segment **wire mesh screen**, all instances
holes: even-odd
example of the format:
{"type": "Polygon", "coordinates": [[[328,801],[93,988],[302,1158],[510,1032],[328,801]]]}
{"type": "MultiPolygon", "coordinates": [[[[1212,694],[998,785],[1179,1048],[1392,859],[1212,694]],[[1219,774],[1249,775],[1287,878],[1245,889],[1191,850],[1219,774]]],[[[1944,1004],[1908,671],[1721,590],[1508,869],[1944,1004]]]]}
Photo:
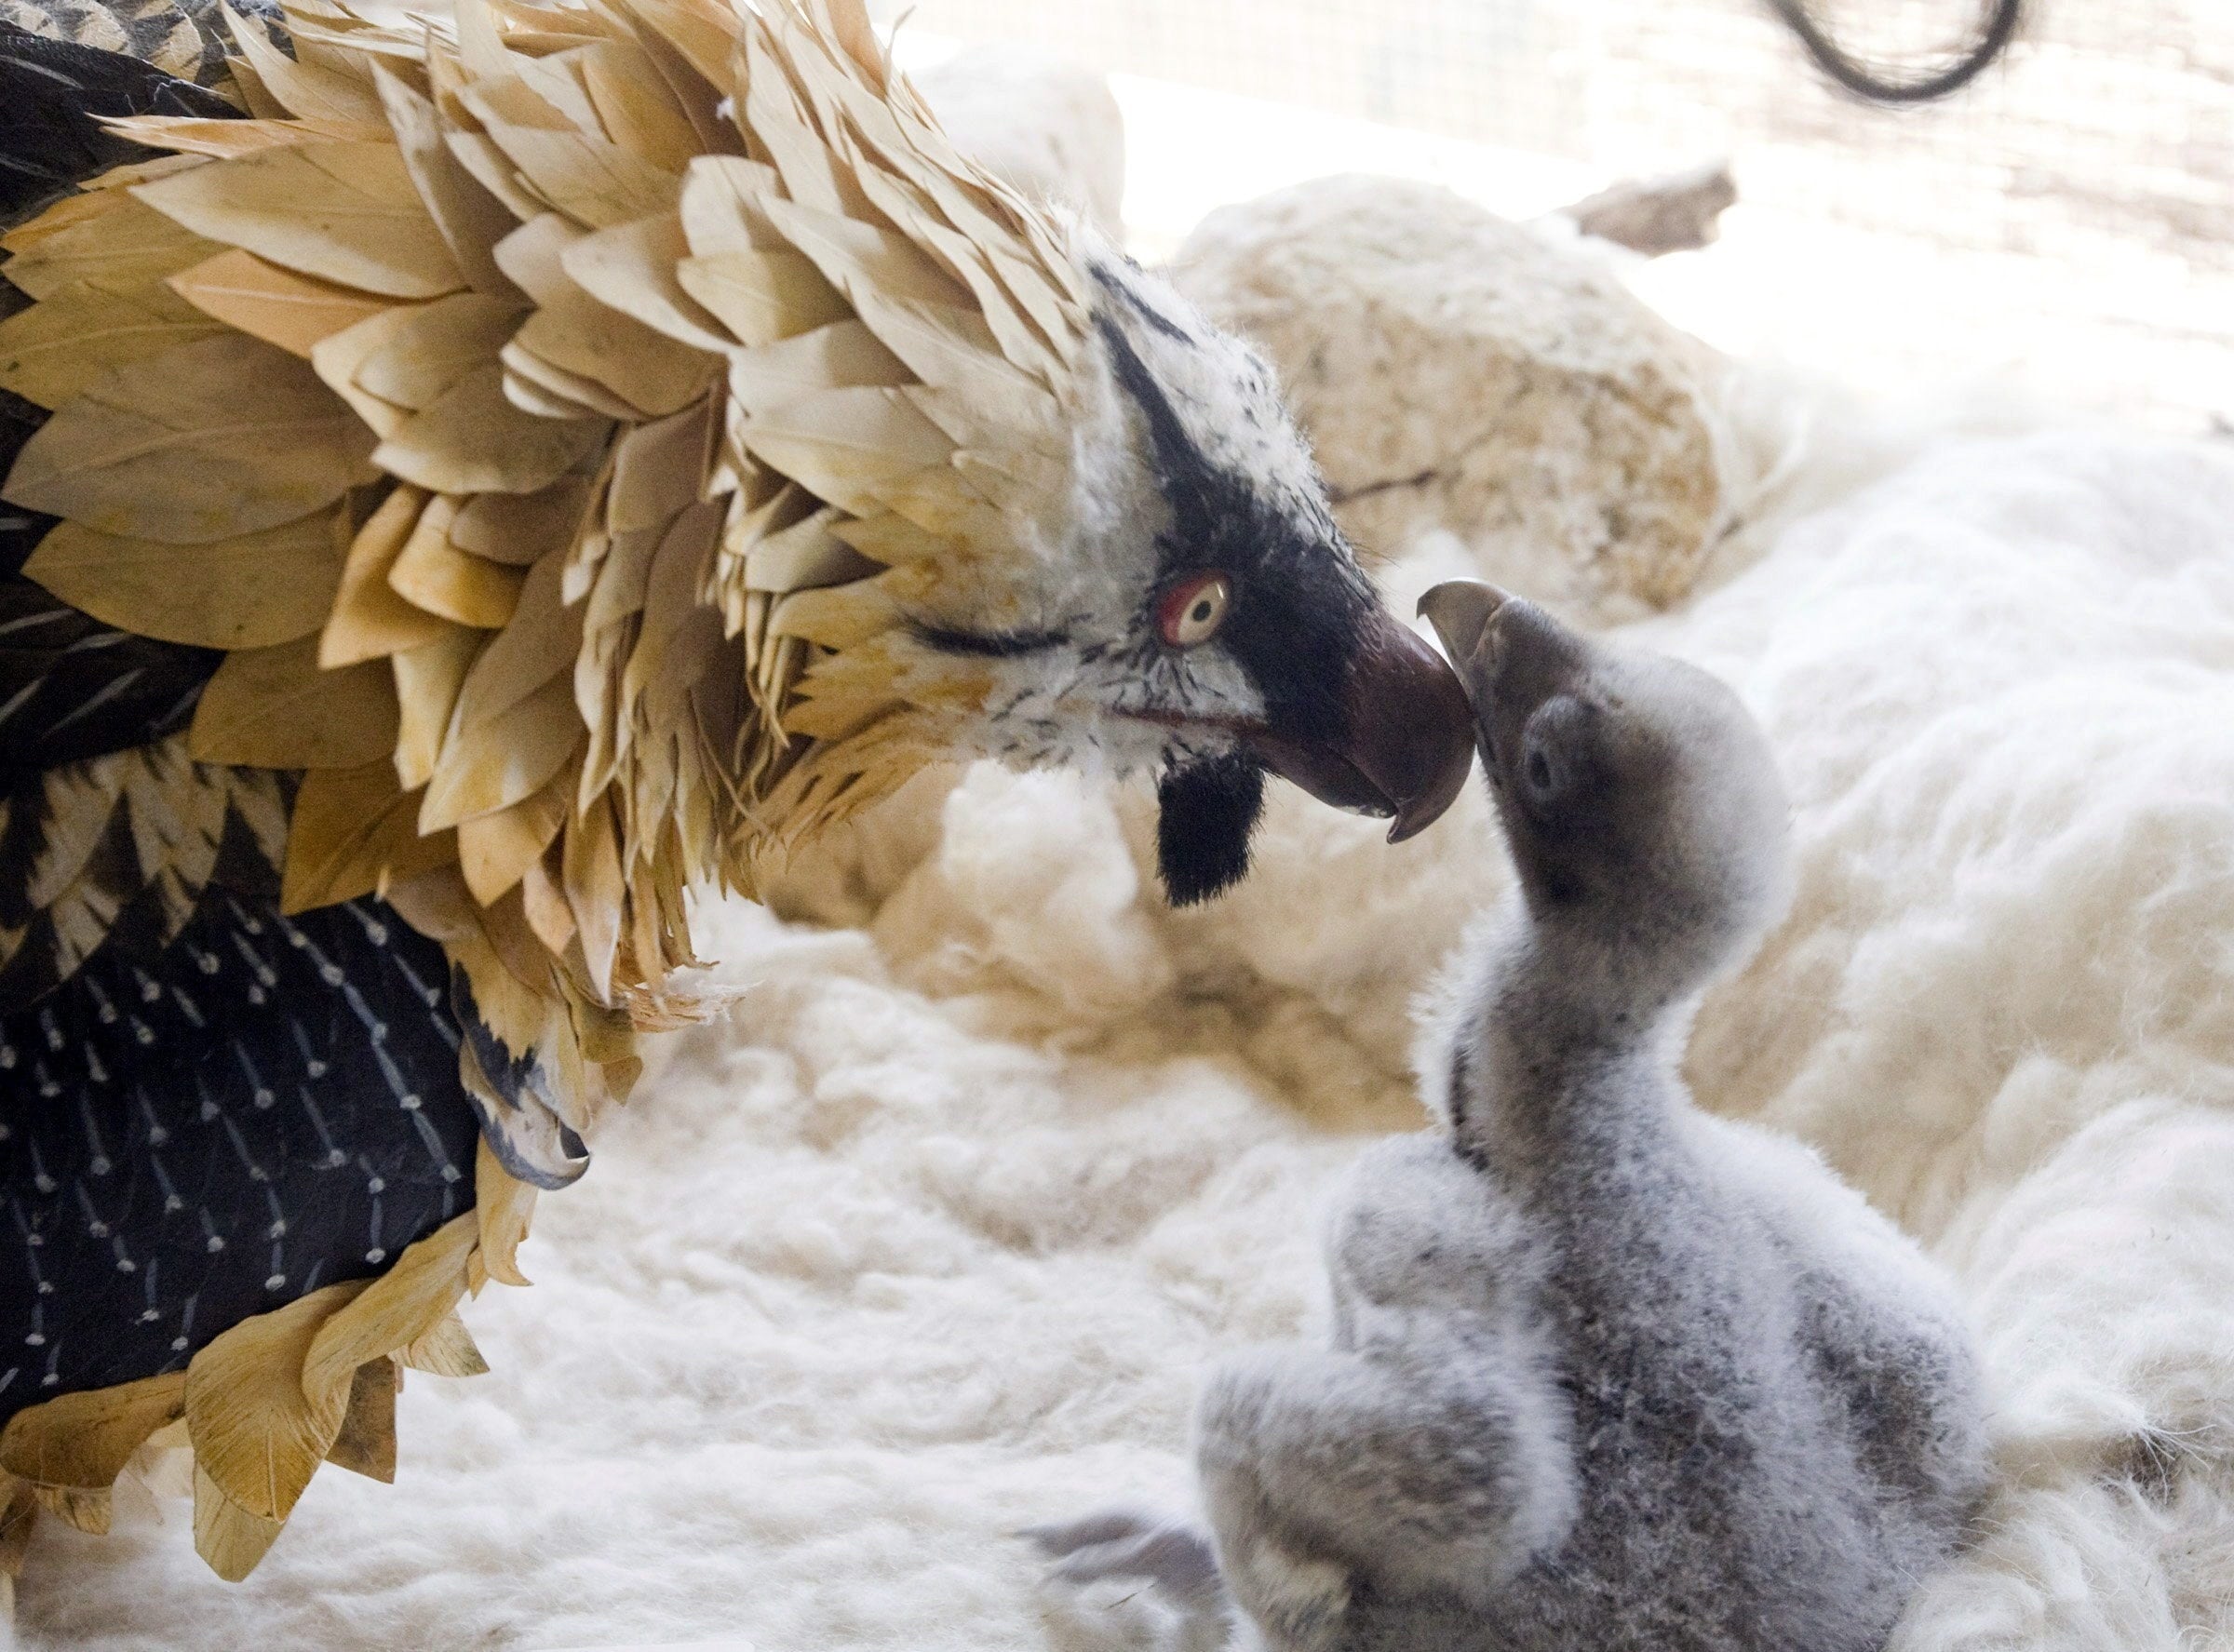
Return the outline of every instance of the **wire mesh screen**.
{"type": "MultiPolygon", "coordinates": [[[[1918,361],[1953,352],[2021,361],[2063,399],[2186,428],[2234,410],[2234,0],[2035,0],[2022,34],[2002,62],[1948,102],[1894,110],[1862,105],[1822,80],[1763,0],[922,0],[910,25],[960,39],[1029,42],[1097,67],[1581,163],[1604,178],[1661,173],[1719,155],[1733,161],[1745,208],[1786,227],[1821,226],[1943,253],[1945,314],[1913,316],[1918,361]]],[[[1816,0],[1815,13],[1856,56],[1900,65],[1938,60],[1975,31],[1985,0],[1816,0]]],[[[1819,241],[1822,257],[1850,266],[1855,241],[1819,241]]],[[[1823,273],[1829,292],[1856,275],[1850,267],[1823,273]]],[[[1809,279],[1804,259],[1786,263],[1792,279],[1809,279]]]]}

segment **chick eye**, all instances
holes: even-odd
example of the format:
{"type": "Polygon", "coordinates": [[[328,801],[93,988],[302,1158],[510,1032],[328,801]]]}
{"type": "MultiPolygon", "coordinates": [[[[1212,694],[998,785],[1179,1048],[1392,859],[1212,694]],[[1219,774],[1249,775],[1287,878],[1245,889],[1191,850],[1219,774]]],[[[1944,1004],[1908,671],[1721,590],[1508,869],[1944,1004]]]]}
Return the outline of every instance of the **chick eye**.
{"type": "Polygon", "coordinates": [[[1590,707],[1568,693],[1556,694],[1537,708],[1527,720],[1515,759],[1515,782],[1525,797],[1542,807],[1554,807],[1573,791],[1588,764],[1594,713],[1590,707]]]}
{"type": "Polygon", "coordinates": [[[1224,574],[1209,573],[1188,578],[1169,589],[1160,601],[1158,612],[1159,629],[1164,643],[1175,648],[1190,648],[1209,640],[1221,627],[1231,601],[1231,584],[1224,574]]]}

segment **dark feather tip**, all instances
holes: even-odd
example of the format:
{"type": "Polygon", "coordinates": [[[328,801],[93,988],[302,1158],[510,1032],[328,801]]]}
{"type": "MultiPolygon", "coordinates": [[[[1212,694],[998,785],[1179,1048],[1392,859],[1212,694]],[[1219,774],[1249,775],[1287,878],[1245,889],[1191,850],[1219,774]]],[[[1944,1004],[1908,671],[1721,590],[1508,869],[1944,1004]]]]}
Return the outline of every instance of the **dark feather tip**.
{"type": "Polygon", "coordinates": [[[1237,884],[1248,872],[1251,839],[1262,814],[1265,781],[1263,768],[1249,759],[1231,755],[1167,772],[1159,784],[1158,866],[1171,905],[1181,907],[1204,903],[1237,884]]]}

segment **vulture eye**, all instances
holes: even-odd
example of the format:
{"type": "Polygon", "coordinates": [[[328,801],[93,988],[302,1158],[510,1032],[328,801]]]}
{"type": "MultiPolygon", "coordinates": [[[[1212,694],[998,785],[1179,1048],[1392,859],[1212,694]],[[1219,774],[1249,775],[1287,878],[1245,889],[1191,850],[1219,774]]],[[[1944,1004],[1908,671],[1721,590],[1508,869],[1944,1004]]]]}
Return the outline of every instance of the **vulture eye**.
{"type": "Polygon", "coordinates": [[[1223,573],[1191,575],[1170,588],[1163,597],[1158,611],[1159,629],[1164,643],[1183,650],[1209,640],[1221,627],[1231,600],[1231,584],[1223,573]]]}

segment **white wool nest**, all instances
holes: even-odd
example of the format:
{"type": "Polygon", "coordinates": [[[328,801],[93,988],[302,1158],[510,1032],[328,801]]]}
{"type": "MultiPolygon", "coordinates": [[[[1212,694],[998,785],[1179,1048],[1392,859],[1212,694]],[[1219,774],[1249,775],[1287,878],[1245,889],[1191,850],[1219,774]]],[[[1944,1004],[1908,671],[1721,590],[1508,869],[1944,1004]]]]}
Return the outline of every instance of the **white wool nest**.
{"type": "MultiPolygon", "coordinates": [[[[980,1652],[1169,1645],[1171,1624],[1139,1591],[1050,1594],[1015,1529],[1117,1498],[1184,1498],[1186,1412],[1202,1364],[1240,1343],[1310,1330],[1321,1311],[1316,1226],[1327,1184],[1372,1135],[1422,1122],[1404,1069],[1408,1004],[1468,916],[1505,889],[1507,868],[1479,788],[1412,844],[1285,794],[1272,813],[1251,883],[1209,911],[1172,916],[1148,885],[1145,799],[1086,778],[979,771],[925,779],[800,876],[781,905],[861,925],[824,931],[744,907],[709,911],[707,942],[753,990],[728,1023],[672,1040],[579,1188],[544,1202],[522,1260],[534,1290],[491,1289],[466,1315],[496,1375],[462,1383],[411,1375],[396,1487],[325,1472],[249,1582],[221,1585],[195,1559],[179,1502],[97,1540],[43,1523],[20,1596],[25,1644],[97,1652],[589,1646],[735,1637],[768,1652],[980,1652]]],[[[1632,635],[1723,673],[1770,728],[1795,795],[1800,894],[1789,920],[1701,1013],[1689,1067],[1702,1105],[1796,1133],[1931,1245],[1967,1287],[1993,1382],[2000,1479],[1972,1551],[1918,1594],[1897,1652],[2193,1648],[2234,1638],[2234,466],[2224,450],[2077,432],[1969,441],[1917,423],[1858,423],[1812,396],[1747,380],[1732,387],[1729,484],[1752,526],[1716,551],[1716,584],[1632,635]]],[[[1446,536],[1390,571],[1396,599],[1474,562],[1446,536]]]]}

